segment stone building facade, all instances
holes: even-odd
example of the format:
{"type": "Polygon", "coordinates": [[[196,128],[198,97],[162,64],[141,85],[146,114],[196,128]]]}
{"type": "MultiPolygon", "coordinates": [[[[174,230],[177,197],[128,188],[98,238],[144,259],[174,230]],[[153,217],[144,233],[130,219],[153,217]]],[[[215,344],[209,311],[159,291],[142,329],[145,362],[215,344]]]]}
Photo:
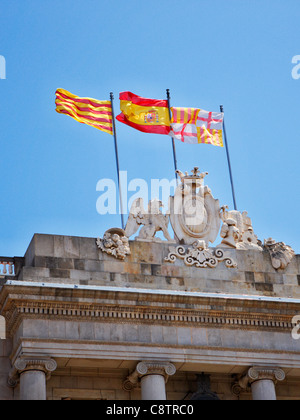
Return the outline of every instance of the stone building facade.
{"type": "Polygon", "coordinates": [[[158,240],[155,233],[163,228],[164,219],[157,208],[149,220],[141,212],[132,211],[125,230],[109,229],[102,239],[35,234],[23,258],[0,258],[0,400],[141,400],[272,400],[300,400],[300,266],[300,257],[284,244],[267,239],[262,245],[253,233],[251,222],[244,214],[226,213],[225,208],[217,215],[220,208],[209,196],[201,224],[203,231],[194,229],[189,241],[189,232],[174,215],[170,216],[176,239],[158,240]],[[207,247],[219,230],[218,221],[212,219],[214,214],[223,221],[220,247],[207,247]],[[144,227],[136,240],[129,240],[135,221],[144,227]]]}
{"type": "Polygon", "coordinates": [[[94,239],[45,235],[35,235],[16,276],[2,276],[0,298],[1,313],[6,319],[6,339],[0,340],[0,399],[94,399],[125,400],[152,399],[158,396],[170,400],[187,400],[197,393],[199,377],[209,374],[210,390],[222,400],[272,397],[275,390],[278,399],[300,399],[300,341],[292,337],[293,318],[300,314],[300,256],[295,256],[287,268],[281,272],[274,270],[268,250],[260,253],[254,250],[230,250],[230,254],[237,262],[238,268],[226,268],[224,261],[214,268],[187,267],[182,259],[172,264],[164,260],[170,249],[166,243],[130,241],[131,254],[125,261],[117,260],[99,250],[94,239]]]}

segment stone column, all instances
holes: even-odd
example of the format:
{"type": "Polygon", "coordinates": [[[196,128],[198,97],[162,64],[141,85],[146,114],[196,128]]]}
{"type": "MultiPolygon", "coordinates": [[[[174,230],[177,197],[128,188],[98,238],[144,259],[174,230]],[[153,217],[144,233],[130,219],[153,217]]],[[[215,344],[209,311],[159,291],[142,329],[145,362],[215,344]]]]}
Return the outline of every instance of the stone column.
{"type": "Polygon", "coordinates": [[[166,400],[166,389],[165,385],[168,379],[168,377],[175,374],[176,370],[175,366],[171,363],[165,362],[149,362],[147,361],[138,363],[136,369],[127,379],[124,383],[123,388],[128,391],[132,390],[137,384],[140,378],[141,384],[141,392],[142,400],[166,400]]]}
{"type": "Polygon", "coordinates": [[[57,365],[54,359],[35,359],[19,358],[15,363],[14,367],[15,371],[14,377],[18,373],[20,376],[20,400],[46,400],[46,380],[50,378],[51,373],[56,369],[57,365]]]}
{"type": "Polygon", "coordinates": [[[275,385],[277,381],[281,381],[285,379],[285,374],[283,370],[279,368],[259,367],[253,367],[249,369],[248,374],[249,380],[251,384],[252,396],[253,400],[277,400],[276,394],[275,385]]]}

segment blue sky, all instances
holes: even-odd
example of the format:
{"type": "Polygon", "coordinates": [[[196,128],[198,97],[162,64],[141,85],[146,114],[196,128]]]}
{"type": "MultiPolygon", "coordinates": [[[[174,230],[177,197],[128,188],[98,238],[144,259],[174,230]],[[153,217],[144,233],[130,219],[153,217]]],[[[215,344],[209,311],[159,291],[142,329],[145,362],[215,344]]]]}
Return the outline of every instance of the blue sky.
{"type": "MultiPolygon", "coordinates": [[[[103,178],[116,179],[113,137],[55,112],[55,90],[60,87],[80,96],[87,96],[102,100],[109,99],[110,90],[115,94],[115,113],[119,112],[118,92],[127,90],[144,97],[165,99],[167,87],[171,93],[171,104],[175,106],[195,107],[217,112],[223,103],[235,186],[238,210],[247,210],[256,233],[261,240],[271,236],[290,245],[299,254],[299,144],[300,136],[299,99],[300,81],[292,78],[292,58],[300,53],[300,0],[155,0],[151,2],[114,0],[0,0],[0,54],[6,59],[6,80],[0,80],[1,193],[0,198],[0,256],[23,256],[34,233],[42,233],[94,237],[101,236],[108,227],[120,226],[120,215],[99,215],[96,210],[97,182],[103,178]]],[[[128,179],[142,178],[149,182],[153,178],[174,178],[171,140],[167,136],[141,133],[117,122],[120,169],[128,172],[128,179]]],[[[211,146],[182,144],[176,140],[176,148],[179,170],[189,171],[195,166],[210,173],[205,179],[215,198],[233,208],[225,149],[211,146]]]]}

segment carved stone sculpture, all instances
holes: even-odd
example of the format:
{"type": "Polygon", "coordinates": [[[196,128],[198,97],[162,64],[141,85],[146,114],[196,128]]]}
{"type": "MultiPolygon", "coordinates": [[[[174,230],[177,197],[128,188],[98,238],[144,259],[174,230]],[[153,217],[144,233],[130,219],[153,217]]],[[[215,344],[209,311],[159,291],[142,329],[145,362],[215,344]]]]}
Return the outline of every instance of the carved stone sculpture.
{"type": "Polygon", "coordinates": [[[273,267],[277,270],[280,269],[285,269],[291,261],[295,254],[294,250],[289,246],[282,242],[277,242],[273,239],[272,238],[268,238],[268,239],[264,241],[264,247],[268,250],[270,254],[273,267]]]}
{"type": "Polygon", "coordinates": [[[259,242],[257,237],[254,233],[251,220],[246,211],[242,212],[234,210],[228,211],[228,206],[222,206],[220,209],[220,216],[223,221],[223,225],[221,229],[220,235],[223,239],[221,246],[226,246],[234,248],[243,249],[254,249],[262,251],[262,247],[260,247],[259,242]]]}
{"type": "Polygon", "coordinates": [[[236,226],[236,221],[233,219],[229,218],[225,220],[221,229],[220,236],[225,239],[223,239],[221,243],[230,247],[236,248],[238,242],[240,238],[240,234],[239,230],[236,226]]]}
{"type": "Polygon", "coordinates": [[[108,230],[104,234],[103,239],[97,238],[96,242],[98,247],[101,251],[113,256],[118,259],[123,260],[125,259],[127,255],[130,255],[129,241],[125,234],[124,230],[117,228],[113,228],[108,230]]]}
{"type": "Polygon", "coordinates": [[[147,210],[144,209],[144,204],[142,198],[138,198],[133,202],[125,229],[125,236],[130,237],[136,233],[142,225],[139,234],[136,239],[146,241],[160,241],[160,238],[155,237],[157,232],[162,231],[164,236],[168,241],[172,241],[172,240],[168,231],[169,215],[164,215],[160,209],[164,206],[160,200],[156,199],[149,201],[147,210]]]}
{"type": "Polygon", "coordinates": [[[169,253],[165,260],[167,262],[173,263],[179,258],[184,260],[185,265],[190,266],[195,266],[201,268],[213,268],[217,266],[221,261],[225,261],[225,265],[229,268],[236,268],[237,266],[236,262],[228,255],[226,255],[222,249],[216,249],[214,252],[206,247],[206,243],[202,239],[194,242],[193,246],[186,249],[184,246],[169,247],[169,253]]]}
{"type": "Polygon", "coordinates": [[[170,197],[169,202],[170,219],[175,235],[176,240],[181,243],[188,244],[192,244],[197,240],[204,240],[206,244],[213,243],[216,239],[220,228],[219,201],[214,199],[209,188],[204,185],[204,178],[208,172],[199,173],[198,167],[195,167],[190,175],[178,171],[181,180],[181,184],[176,189],[174,197],[170,197]]]}

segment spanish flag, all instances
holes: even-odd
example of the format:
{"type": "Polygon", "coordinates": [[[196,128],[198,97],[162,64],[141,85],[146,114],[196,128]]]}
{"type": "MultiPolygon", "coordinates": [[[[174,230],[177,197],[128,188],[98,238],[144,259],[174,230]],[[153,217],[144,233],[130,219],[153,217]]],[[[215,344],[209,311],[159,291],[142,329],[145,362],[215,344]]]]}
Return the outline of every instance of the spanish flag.
{"type": "Polygon", "coordinates": [[[130,92],[122,92],[119,97],[120,101],[120,109],[123,112],[116,117],[117,120],[138,130],[146,133],[169,134],[170,130],[170,122],[168,104],[168,100],[160,100],[144,98],[136,95],[130,92]]]}
{"type": "Polygon", "coordinates": [[[111,101],[101,101],[90,98],[80,98],[63,89],[57,89],[56,94],[56,112],[69,115],[77,121],[91,126],[107,133],[113,134],[112,111],[111,101]]]}

